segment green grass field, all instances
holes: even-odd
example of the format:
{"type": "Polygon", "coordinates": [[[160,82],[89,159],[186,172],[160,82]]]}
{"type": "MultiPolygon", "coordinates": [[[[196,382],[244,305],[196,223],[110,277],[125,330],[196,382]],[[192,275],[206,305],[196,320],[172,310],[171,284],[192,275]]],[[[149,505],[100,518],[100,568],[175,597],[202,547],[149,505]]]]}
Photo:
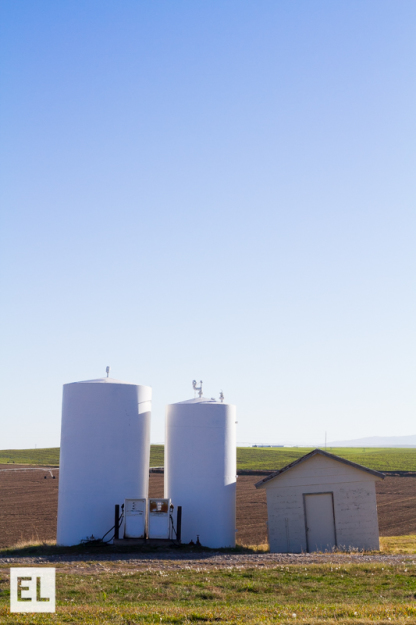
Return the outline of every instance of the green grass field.
{"type": "MultiPolygon", "coordinates": [[[[334,454],[372,469],[391,471],[416,471],[416,448],[332,448],[328,447],[327,451],[334,454]]],[[[237,448],[237,462],[239,470],[278,470],[314,449],[312,448],[237,448]]]]}
{"type": "MultiPolygon", "coordinates": [[[[380,471],[416,471],[416,448],[327,448],[328,451],[352,461],[380,471]]],[[[265,470],[272,471],[281,468],[312,450],[312,448],[261,448],[239,447],[237,451],[237,465],[239,470],[265,470]]],[[[19,450],[10,450],[0,451],[0,463],[8,463],[59,466],[59,448],[49,448],[47,449],[19,450]]],[[[163,445],[151,445],[150,466],[164,466],[164,450],[163,445]]]]}
{"type": "Polygon", "coordinates": [[[0,451],[0,464],[6,464],[10,463],[48,466],[59,466],[59,448],[46,448],[44,449],[7,450],[0,451]]]}
{"type": "MultiPolygon", "coordinates": [[[[59,466],[59,458],[60,448],[46,448],[44,449],[12,450],[6,450],[0,451],[0,464],[26,464],[44,466],[59,466]]],[[[164,452],[163,445],[152,445],[151,448],[150,467],[163,466],[164,458],[164,452]]]]}
{"type": "Polygon", "coordinates": [[[92,562],[80,563],[69,573],[62,564],[57,566],[57,611],[55,615],[8,614],[9,594],[8,571],[6,567],[0,569],[0,622],[11,624],[44,624],[51,623],[132,625],[138,623],[258,623],[369,623],[414,623],[416,618],[416,568],[412,563],[384,564],[307,565],[276,565],[272,568],[228,568],[224,569],[179,567],[174,561],[162,561],[156,568],[138,571],[128,564],[112,561],[100,563],[99,568],[92,562]]]}

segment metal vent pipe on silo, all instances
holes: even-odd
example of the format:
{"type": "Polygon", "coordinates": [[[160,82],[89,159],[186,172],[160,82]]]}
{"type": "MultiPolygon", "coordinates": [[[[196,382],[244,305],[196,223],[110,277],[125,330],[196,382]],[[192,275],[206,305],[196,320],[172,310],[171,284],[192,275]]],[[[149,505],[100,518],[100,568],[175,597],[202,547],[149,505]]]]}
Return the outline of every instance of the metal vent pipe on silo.
{"type": "Polygon", "coordinates": [[[108,377],[100,379],[63,385],[63,394],[57,536],[57,545],[75,545],[87,537],[101,538],[113,526],[115,505],[123,503],[125,498],[148,498],[150,444],[151,387],[126,383],[108,377]]]}
{"type": "Polygon", "coordinates": [[[228,547],[235,547],[236,513],[236,406],[204,398],[199,398],[173,404],[167,406],[166,421],[165,464],[165,498],[169,498],[175,506],[182,506],[182,543],[196,542],[198,536],[202,545],[213,548],[228,547]]]}

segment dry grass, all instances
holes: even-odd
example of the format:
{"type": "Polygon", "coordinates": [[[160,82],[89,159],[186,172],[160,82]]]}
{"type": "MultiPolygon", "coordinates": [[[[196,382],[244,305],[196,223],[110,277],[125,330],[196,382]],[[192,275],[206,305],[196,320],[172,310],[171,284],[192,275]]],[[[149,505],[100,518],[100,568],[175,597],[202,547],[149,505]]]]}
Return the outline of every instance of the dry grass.
{"type": "MultiPolygon", "coordinates": [[[[380,552],[384,554],[395,554],[399,555],[416,554],[416,535],[404,535],[406,536],[380,537],[380,552]]],[[[41,541],[35,536],[28,540],[20,540],[11,546],[0,550],[0,553],[6,554],[16,551],[28,551],[28,555],[31,550],[47,553],[54,548],[59,549],[60,552],[65,552],[65,548],[56,546],[56,541],[52,540],[47,540],[41,541]]],[[[224,552],[234,553],[247,552],[255,554],[265,553],[269,552],[269,543],[250,545],[252,544],[237,543],[236,548],[224,550],[224,552]]],[[[343,549],[335,549],[334,552],[339,553],[343,553],[343,549]]],[[[66,550],[73,552],[77,547],[66,550]]],[[[346,551],[351,553],[351,550],[346,551]]]]}
{"type": "Polygon", "coordinates": [[[236,545],[236,550],[243,549],[243,550],[247,550],[254,553],[265,553],[269,552],[269,545],[268,543],[258,544],[253,545],[241,543],[242,544],[238,543],[236,545]]]}
{"type": "MultiPolygon", "coordinates": [[[[380,552],[386,554],[398,554],[396,555],[416,554],[416,535],[403,535],[405,536],[380,537],[380,552]]],[[[239,544],[236,547],[246,549],[254,553],[262,553],[269,552],[269,546],[267,542],[259,545],[239,544]]],[[[344,549],[335,549],[334,552],[339,553],[343,553],[344,549]]],[[[347,550],[347,552],[351,552],[351,550],[347,550]]]]}
{"type": "MultiPolygon", "coordinates": [[[[45,547],[56,546],[56,540],[52,539],[41,539],[36,531],[28,538],[23,536],[19,539],[11,546],[2,550],[8,550],[6,549],[14,550],[12,549],[19,550],[29,548],[40,548],[45,547]]],[[[0,548],[0,552],[2,551],[0,548]]]]}
{"type": "Polygon", "coordinates": [[[385,537],[380,537],[380,551],[384,553],[393,554],[416,554],[416,535],[407,535],[403,536],[385,537]]]}

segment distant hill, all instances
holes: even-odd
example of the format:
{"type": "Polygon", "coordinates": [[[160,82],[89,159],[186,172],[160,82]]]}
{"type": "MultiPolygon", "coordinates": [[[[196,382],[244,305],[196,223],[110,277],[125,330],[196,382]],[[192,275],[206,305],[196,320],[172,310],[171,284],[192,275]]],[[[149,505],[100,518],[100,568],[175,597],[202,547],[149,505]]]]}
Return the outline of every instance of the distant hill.
{"type": "Polygon", "coordinates": [[[335,447],[378,447],[376,448],[385,447],[416,447],[416,435],[410,435],[408,436],[396,436],[386,437],[376,436],[363,438],[344,441],[336,441],[328,443],[328,446],[335,447]]]}

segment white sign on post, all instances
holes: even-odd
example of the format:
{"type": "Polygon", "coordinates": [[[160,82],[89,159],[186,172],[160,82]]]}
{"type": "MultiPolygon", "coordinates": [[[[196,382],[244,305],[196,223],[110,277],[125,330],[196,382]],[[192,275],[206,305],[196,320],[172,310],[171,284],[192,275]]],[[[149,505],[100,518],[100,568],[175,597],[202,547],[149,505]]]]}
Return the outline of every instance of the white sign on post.
{"type": "Polygon", "coordinates": [[[55,612],[55,568],[51,567],[46,568],[23,567],[21,568],[10,568],[10,613],[30,613],[55,612]]]}

